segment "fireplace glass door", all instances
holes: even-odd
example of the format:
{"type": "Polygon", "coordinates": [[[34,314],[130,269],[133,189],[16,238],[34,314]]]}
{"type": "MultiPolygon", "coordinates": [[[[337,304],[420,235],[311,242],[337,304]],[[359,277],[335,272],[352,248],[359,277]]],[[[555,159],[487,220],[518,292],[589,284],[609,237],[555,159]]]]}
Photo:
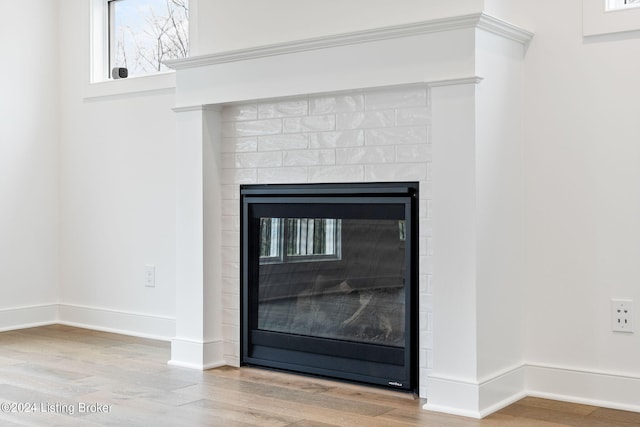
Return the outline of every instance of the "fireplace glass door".
{"type": "Polygon", "coordinates": [[[417,186],[380,184],[376,187],[350,184],[346,186],[250,186],[242,188],[243,300],[243,363],[371,383],[403,389],[413,389],[416,384],[411,366],[415,362],[413,340],[415,331],[414,264],[415,224],[412,220],[417,186]]]}

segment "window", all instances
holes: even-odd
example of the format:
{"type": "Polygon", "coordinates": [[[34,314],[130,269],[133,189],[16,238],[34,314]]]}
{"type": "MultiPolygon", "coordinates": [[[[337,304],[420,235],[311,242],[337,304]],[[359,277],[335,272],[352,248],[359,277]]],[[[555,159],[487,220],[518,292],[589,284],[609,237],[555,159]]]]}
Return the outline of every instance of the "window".
{"type": "Polygon", "coordinates": [[[610,11],[613,10],[623,9],[631,7],[640,7],[640,0],[607,0],[606,6],[606,10],[610,11]]]}
{"type": "Polygon", "coordinates": [[[175,87],[175,80],[172,73],[165,73],[166,68],[161,62],[171,59],[176,59],[188,56],[189,46],[189,5],[198,0],[89,0],[91,47],[90,78],[87,96],[100,96],[117,94],[100,83],[111,79],[111,70],[115,67],[127,67],[129,76],[154,76],[147,79],[120,80],[118,87],[123,86],[122,93],[175,87]]]}
{"type": "Polygon", "coordinates": [[[583,36],[587,37],[594,36],[600,36],[624,32],[636,31],[640,31],[640,0],[582,0],[583,8],[583,36]]]}
{"type": "Polygon", "coordinates": [[[116,67],[128,68],[128,76],[145,75],[167,70],[163,62],[170,59],[177,59],[187,57],[189,50],[188,23],[188,0],[107,0],[108,4],[109,31],[109,69],[116,67]]]}
{"type": "Polygon", "coordinates": [[[260,218],[260,264],[326,260],[335,260],[340,259],[340,220],[336,219],[286,218],[260,218]]]}

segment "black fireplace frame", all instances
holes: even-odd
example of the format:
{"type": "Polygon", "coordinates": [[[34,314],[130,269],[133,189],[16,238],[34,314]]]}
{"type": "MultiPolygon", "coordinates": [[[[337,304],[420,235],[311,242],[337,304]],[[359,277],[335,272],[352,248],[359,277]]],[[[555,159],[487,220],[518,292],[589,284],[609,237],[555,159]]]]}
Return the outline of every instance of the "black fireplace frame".
{"type": "Polygon", "coordinates": [[[241,288],[240,296],[241,326],[241,364],[363,383],[400,390],[416,392],[418,385],[418,194],[419,183],[415,182],[392,182],[394,183],[286,184],[243,185],[240,188],[241,288]],[[250,277],[257,277],[259,263],[255,240],[250,238],[252,232],[255,238],[255,225],[251,225],[251,211],[256,205],[285,205],[289,206],[324,205],[331,209],[346,205],[403,205],[406,233],[405,247],[407,251],[404,283],[405,297],[405,332],[404,347],[398,347],[258,330],[257,325],[257,297],[250,301],[249,296],[250,277]]]}

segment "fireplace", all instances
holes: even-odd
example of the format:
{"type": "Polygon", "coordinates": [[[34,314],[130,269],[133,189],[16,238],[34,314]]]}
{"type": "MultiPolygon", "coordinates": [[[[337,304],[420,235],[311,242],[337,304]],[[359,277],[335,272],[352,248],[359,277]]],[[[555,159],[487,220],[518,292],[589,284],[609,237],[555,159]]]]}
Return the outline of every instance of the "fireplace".
{"type": "MultiPolygon", "coordinates": [[[[410,284],[420,290],[411,303],[418,306],[418,325],[407,325],[418,338],[410,341],[406,357],[416,357],[419,397],[429,399],[426,408],[480,417],[523,393],[523,378],[520,322],[507,320],[521,319],[522,287],[522,192],[523,181],[522,96],[523,57],[532,34],[477,10],[467,10],[468,14],[234,51],[213,53],[172,62],[176,72],[177,157],[176,266],[176,319],[170,364],[200,369],[256,363],[255,344],[242,336],[249,319],[240,303],[247,272],[241,270],[242,225],[239,198],[242,185],[279,185],[335,183],[419,182],[419,235],[412,220],[412,263],[419,264],[419,277],[410,284]],[[493,304],[498,297],[506,304],[493,304]]],[[[329,282],[318,280],[317,288],[334,289],[346,299],[357,294],[336,278],[329,282]]],[[[289,215],[293,220],[316,219],[316,215],[289,215]]],[[[287,219],[285,215],[272,213],[263,218],[287,219]]],[[[321,217],[340,220],[343,233],[348,218],[321,217]]],[[[253,260],[255,270],[260,271],[259,259],[253,260]]],[[[320,335],[319,340],[343,340],[320,335]]],[[[290,266],[302,269],[303,262],[290,266]]],[[[277,267],[266,262],[264,269],[277,267]]],[[[258,314],[251,320],[258,326],[258,314]]]]}
{"type": "Polygon", "coordinates": [[[417,276],[416,253],[418,183],[263,185],[241,186],[242,316],[242,363],[372,384],[410,391],[416,391],[417,276]]]}

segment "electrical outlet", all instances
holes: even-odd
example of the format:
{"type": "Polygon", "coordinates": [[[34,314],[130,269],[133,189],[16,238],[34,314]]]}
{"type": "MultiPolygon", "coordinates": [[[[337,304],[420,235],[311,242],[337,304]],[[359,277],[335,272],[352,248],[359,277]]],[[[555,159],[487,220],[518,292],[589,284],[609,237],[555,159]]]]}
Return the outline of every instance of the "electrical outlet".
{"type": "Polygon", "coordinates": [[[632,304],[632,300],[626,299],[611,299],[612,323],[612,330],[615,332],[623,332],[632,333],[633,331],[632,315],[633,311],[632,304]]]}
{"type": "Polygon", "coordinates": [[[153,265],[145,265],[145,287],[155,287],[155,266],[153,265]]]}

